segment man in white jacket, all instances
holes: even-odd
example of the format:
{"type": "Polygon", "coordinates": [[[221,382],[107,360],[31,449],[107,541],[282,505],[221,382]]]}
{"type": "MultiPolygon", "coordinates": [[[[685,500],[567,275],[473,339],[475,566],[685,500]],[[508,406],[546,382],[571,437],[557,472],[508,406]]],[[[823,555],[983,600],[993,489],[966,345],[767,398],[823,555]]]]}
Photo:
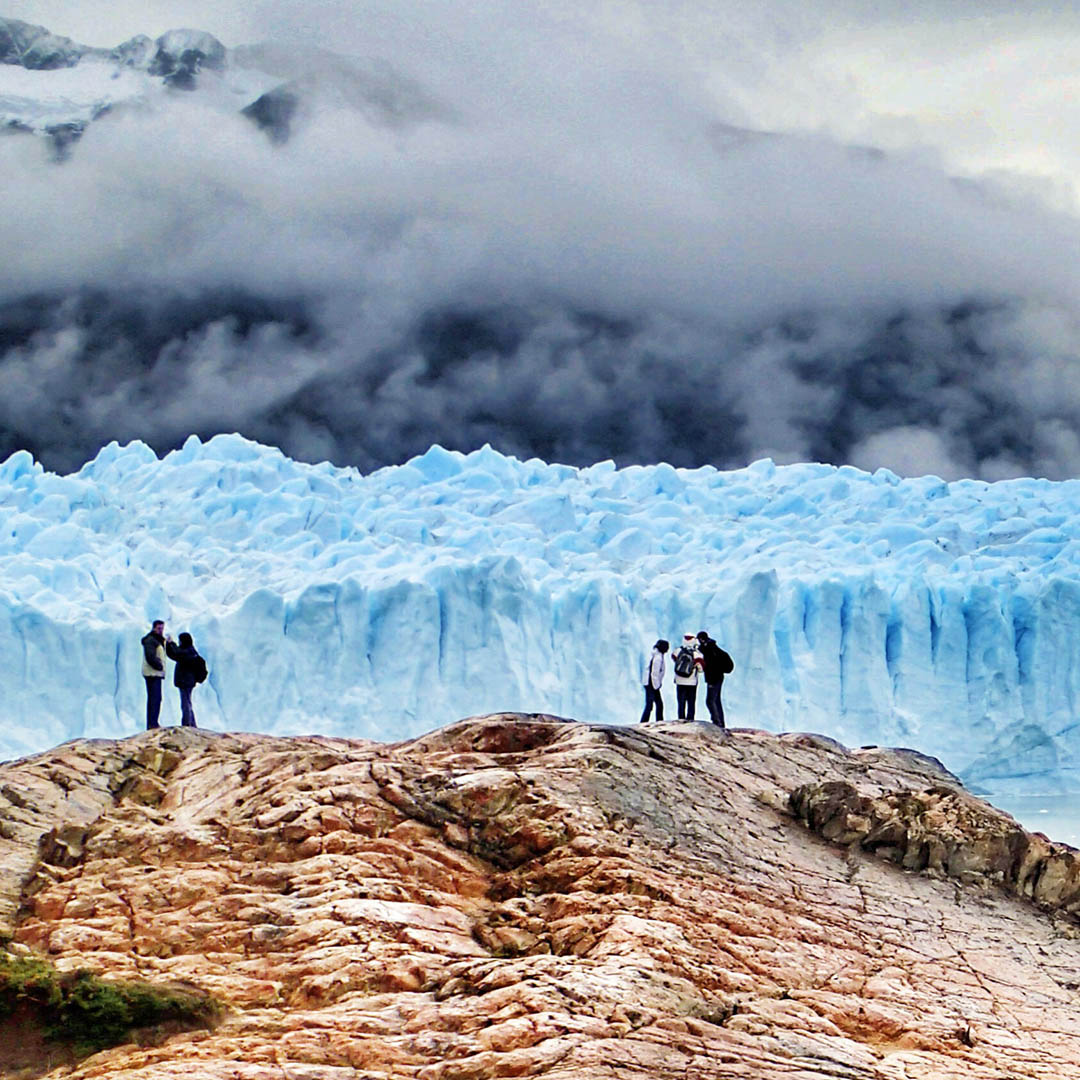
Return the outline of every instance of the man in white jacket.
{"type": "Polygon", "coordinates": [[[654,704],[656,708],[656,722],[663,722],[663,701],[660,693],[665,671],[665,655],[670,648],[668,640],[660,639],[655,644],[643,674],[643,682],[645,693],[645,706],[641,718],[642,723],[648,723],[654,704]]]}

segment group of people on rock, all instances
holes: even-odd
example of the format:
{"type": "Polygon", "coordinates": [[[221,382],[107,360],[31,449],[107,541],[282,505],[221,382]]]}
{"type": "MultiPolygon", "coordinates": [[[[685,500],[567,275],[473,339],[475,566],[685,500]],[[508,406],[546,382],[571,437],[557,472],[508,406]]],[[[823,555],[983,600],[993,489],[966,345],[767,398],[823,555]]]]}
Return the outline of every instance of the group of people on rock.
{"type": "Polygon", "coordinates": [[[149,633],[142,638],[142,671],[147,689],[146,712],[147,730],[158,728],[163,686],[166,675],[166,658],[175,662],[173,681],[179,692],[182,726],[196,728],[196,719],[192,704],[192,694],[195,687],[206,679],[208,674],[205,662],[195,648],[191,634],[186,632],[180,633],[178,643],[165,633],[164,620],[155,620],[149,633]]]}
{"type": "MultiPolygon", "coordinates": [[[[703,629],[695,634],[687,632],[673,658],[674,682],[676,689],[679,720],[694,721],[695,717],[699,677],[704,679],[706,690],[705,703],[712,723],[722,728],[725,724],[721,693],[724,676],[734,671],[734,663],[730,655],[703,629]]],[[[641,718],[642,723],[648,723],[655,708],[657,722],[664,721],[664,706],[661,691],[666,671],[666,659],[670,649],[669,641],[660,638],[654,646],[642,676],[645,694],[645,703],[641,718]]]]}
{"type": "MultiPolygon", "coordinates": [[[[178,643],[165,633],[165,620],[154,620],[150,631],[142,639],[142,672],[146,685],[146,725],[148,730],[158,728],[167,659],[175,662],[173,682],[179,693],[182,727],[197,727],[191,698],[195,687],[206,679],[208,673],[205,661],[196,649],[190,633],[180,632],[178,643]]],[[[732,658],[704,629],[695,634],[687,632],[672,659],[679,720],[694,721],[699,681],[703,677],[706,688],[705,703],[712,723],[723,728],[725,723],[721,694],[724,677],[735,669],[732,658]]],[[[665,676],[670,644],[665,638],[655,643],[643,674],[645,703],[640,722],[648,723],[655,708],[656,722],[664,721],[664,705],[661,691],[665,676]]]]}

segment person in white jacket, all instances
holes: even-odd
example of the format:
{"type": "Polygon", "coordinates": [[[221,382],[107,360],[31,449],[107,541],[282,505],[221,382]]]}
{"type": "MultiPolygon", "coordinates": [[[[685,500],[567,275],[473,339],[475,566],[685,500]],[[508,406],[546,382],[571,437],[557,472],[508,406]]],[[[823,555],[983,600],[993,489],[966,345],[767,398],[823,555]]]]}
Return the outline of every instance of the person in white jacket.
{"type": "Polygon", "coordinates": [[[665,655],[670,648],[668,640],[660,639],[655,644],[643,674],[642,680],[645,692],[645,706],[641,718],[641,724],[649,721],[653,706],[656,705],[656,722],[663,722],[663,702],[661,694],[661,688],[665,672],[665,655]]]}
{"type": "Polygon", "coordinates": [[[678,720],[695,721],[696,699],[700,673],[703,663],[703,657],[699,649],[696,634],[686,633],[680,646],[673,654],[674,663],[673,668],[678,704],[678,720]],[[680,674],[680,670],[689,666],[689,674],[680,674]]]}

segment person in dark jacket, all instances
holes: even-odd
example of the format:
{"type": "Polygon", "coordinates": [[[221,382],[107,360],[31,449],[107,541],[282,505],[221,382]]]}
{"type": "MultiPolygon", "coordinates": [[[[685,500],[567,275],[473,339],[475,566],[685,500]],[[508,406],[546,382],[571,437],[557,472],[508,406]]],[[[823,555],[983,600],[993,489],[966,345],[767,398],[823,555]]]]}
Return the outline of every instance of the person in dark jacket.
{"type": "Polygon", "coordinates": [[[730,655],[724,650],[704,631],[699,631],[698,635],[699,649],[702,655],[703,671],[707,689],[706,703],[712,723],[722,728],[726,727],[721,698],[721,693],[724,676],[734,670],[734,664],[730,655]]]}
{"type": "Polygon", "coordinates": [[[195,649],[192,636],[185,632],[179,635],[179,642],[175,645],[171,640],[166,644],[167,656],[175,661],[174,684],[179,692],[181,708],[181,726],[197,727],[191,699],[193,690],[197,684],[205,679],[206,668],[204,660],[195,649]]]}
{"type": "Polygon", "coordinates": [[[143,658],[141,670],[145,680],[147,692],[146,711],[146,725],[148,730],[158,728],[163,684],[166,672],[165,667],[167,641],[165,634],[165,623],[161,620],[154,620],[151,631],[141,639],[143,658]]]}

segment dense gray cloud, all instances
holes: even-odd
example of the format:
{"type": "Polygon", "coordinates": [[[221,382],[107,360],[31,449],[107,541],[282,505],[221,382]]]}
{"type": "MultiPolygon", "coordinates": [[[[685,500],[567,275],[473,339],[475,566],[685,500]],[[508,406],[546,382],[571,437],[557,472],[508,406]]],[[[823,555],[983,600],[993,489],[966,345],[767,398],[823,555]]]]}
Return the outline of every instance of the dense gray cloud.
{"type": "MultiPolygon", "coordinates": [[[[75,467],[107,440],[140,437],[162,450],[195,433],[239,430],[302,457],[377,467],[441,443],[466,450],[488,441],[504,451],[581,463],[602,459],[735,465],[764,454],[951,475],[1073,475],[1080,469],[1078,363],[1080,221],[1013,176],[952,178],[943,154],[920,146],[883,152],[820,132],[760,133],[752,125],[772,107],[782,62],[829,30],[829,21],[777,3],[767,13],[702,19],[700,4],[673,3],[661,22],[642,5],[408,5],[384,3],[260,4],[233,28],[324,48],[329,43],[387,65],[442,106],[395,126],[333,98],[312,109],[285,145],[276,147],[245,118],[208,105],[198,94],[177,96],[155,111],[121,110],[97,122],[61,167],[30,138],[0,139],[0,234],[16,257],[0,261],[0,454],[25,445],[55,467],[75,467]]],[[[825,15],[874,26],[881,9],[837,2],[825,15]]],[[[911,5],[914,20],[953,19],[950,4],[911,5]]]]}

